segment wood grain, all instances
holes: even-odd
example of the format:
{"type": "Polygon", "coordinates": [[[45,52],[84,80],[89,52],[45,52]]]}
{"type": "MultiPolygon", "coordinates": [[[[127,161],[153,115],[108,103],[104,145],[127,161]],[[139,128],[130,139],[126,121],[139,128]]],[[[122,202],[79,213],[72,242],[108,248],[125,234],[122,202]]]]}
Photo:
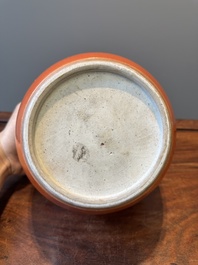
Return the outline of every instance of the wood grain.
{"type": "MultiPolygon", "coordinates": [[[[198,121],[178,121],[177,139],[175,153],[169,169],[159,186],[148,196],[138,204],[124,211],[112,214],[99,216],[79,214],[58,207],[50,202],[37,192],[25,176],[19,179],[11,175],[0,194],[0,264],[12,265],[40,264],[48,265],[55,264],[75,264],[82,265],[96,264],[124,265],[143,264],[194,265],[198,264],[198,121]]],[[[0,129],[4,126],[0,122],[0,129]]]]}

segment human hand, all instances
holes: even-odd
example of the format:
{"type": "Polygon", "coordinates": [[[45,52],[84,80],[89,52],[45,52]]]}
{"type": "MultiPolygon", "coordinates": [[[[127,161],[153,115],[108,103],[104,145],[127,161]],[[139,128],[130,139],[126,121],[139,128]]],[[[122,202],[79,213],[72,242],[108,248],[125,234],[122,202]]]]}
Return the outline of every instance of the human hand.
{"type": "Polygon", "coordinates": [[[15,108],[6,126],[2,132],[0,132],[0,143],[2,150],[4,153],[8,163],[5,163],[8,165],[9,169],[5,170],[7,171],[6,175],[21,175],[24,173],[21,165],[19,161],[16,149],[15,138],[15,132],[16,120],[20,104],[18,104],[15,108]]]}

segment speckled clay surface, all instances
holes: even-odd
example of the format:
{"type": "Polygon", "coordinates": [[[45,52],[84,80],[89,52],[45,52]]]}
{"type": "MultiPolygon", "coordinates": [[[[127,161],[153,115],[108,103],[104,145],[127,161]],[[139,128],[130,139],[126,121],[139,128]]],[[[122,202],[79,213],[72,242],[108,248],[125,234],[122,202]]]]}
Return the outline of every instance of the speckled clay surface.
{"type": "Polygon", "coordinates": [[[133,69],[118,62],[94,59],[90,61],[84,60],[58,69],[40,84],[34,92],[27,104],[22,126],[23,150],[26,162],[32,174],[38,183],[51,194],[64,204],[79,208],[92,209],[97,210],[115,208],[128,203],[143,195],[155,182],[167,161],[172,147],[172,131],[169,112],[165,103],[156,89],[146,78],[133,69]]]}

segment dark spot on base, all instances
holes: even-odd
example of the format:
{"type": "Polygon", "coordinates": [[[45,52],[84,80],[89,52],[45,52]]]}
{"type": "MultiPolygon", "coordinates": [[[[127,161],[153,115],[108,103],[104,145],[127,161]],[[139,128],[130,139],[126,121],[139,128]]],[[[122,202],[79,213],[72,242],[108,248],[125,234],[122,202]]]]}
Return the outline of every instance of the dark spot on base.
{"type": "Polygon", "coordinates": [[[72,151],[73,155],[73,159],[77,161],[77,162],[81,161],[85,161],[87,160],[89,156],[89,152],[86,146],[80,143],[78,143],[74,146],[73,147],[72,151]]]}

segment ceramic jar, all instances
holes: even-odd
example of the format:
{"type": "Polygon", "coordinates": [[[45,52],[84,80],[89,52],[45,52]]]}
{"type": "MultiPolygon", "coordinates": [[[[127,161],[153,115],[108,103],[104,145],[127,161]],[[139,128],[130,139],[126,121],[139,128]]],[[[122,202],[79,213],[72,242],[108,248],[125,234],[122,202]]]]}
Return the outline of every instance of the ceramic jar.
{"type": "Polygon", "coordinates": [[[166,171],[171,160],[175,138],[175,123],[172,109],[168,99],[160,85],[153,76],[140,66],[130,60],[116,55],[101,53],[88,53],[67,58],[53,65],[38,77],[30,87],[22,101],[18,116],[16,130],[16,141],[19,158],[28,177],[34,186],[47,198],[60,206],[88,213],[107,213],[123,209],[136,203],[152,191],[157,185],[166,171]]]}

